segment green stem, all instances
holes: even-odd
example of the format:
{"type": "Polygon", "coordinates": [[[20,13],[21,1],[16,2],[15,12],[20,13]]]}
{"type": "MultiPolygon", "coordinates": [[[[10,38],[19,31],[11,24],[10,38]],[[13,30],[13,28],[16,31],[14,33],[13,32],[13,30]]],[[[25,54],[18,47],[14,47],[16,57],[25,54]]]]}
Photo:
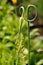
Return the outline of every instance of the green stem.
{"type": "MultiPolygon", "coordinates": [[[[16,65],[18,65],[19,55],[20,48],[18,48],[17,58],[16,63],[16,65]]],[[[20,34],[22,31],[22,23],[20,23],[20,26],[18,38],[20,38],[20,34]]]]}
{"type": "Polygon", "coordinates": [[[28,63],[29,61],[28,65],[30,65],[30,31],[29,20],[28,23],[28,54],[29,52],[28,59],[29,57],[28,63]]]}

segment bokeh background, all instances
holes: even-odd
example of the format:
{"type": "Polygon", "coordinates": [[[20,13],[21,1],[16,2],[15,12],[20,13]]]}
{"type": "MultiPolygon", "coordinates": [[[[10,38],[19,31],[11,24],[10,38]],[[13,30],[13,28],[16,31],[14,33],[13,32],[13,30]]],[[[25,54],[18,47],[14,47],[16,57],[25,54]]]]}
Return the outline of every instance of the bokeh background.
{"type": "MultiPolygon", "coordinates": [[[[28,62],[29,58],[28,55],[29,53],[28,53],[30,49],[30,64],[31,65],[43,65],[43,0],[16,0],[18,1],[14,0],[0,0],[0,65],[29,65],[29,60],[28,62]],[[26,12],[26,9],[29,4],[32,4],[36,6],[37,8],[38,14],[36,20],[32,22],[29,22],[30,26],[30,28],[28,28],[28,22],[24,19],[26,18],[25,15],[26,14],[24,11],[24,14],[23,19],[24,17],[22,24],[22,29],[20,33],[19,34],[20,29],[19,31],[20,27],[20,22],[21,24],[20,18],[21,14],[20,16],[19,8],[20,6],[24,6],[26,12]],[[29,50],[28,48],[28,29],[30,29],[30,35],[29,33],[30,37],[30,48],[29,50]]],[[[31,17],[34,15],[30,14],[33,15],[31,17]]]]}

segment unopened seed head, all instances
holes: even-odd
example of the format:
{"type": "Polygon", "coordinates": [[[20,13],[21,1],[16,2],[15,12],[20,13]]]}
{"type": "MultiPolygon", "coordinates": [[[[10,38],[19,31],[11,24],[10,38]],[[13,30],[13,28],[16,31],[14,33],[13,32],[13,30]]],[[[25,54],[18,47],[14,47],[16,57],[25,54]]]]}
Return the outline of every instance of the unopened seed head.
{"type": "Polygon", "coordinates": [[[23,23],[24,18],[22,17],[20,17],[20,22],[23,23]]]}

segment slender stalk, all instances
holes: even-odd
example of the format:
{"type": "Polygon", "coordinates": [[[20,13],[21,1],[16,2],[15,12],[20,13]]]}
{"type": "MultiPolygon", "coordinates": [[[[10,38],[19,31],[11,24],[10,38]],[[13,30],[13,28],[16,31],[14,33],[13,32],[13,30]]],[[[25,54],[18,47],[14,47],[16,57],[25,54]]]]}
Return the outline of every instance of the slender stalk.
{"type": "Polygon", "coordinates": [[[30,65],[30,31],[29,20],[28,22],[28,54],[29,52],[28,56],[29,60],[28,61],[28,65],[30,65]]]}
{"type": "MultiPolygon", "coordinates": [[[[22,24],[23,18],[21,18],[20,22],[20,26],[18,38],[19,40],[20,36],[20,35],[22,31],[22,24]]],[[[16,65],[18,65],[19,55],[19,54],[21,43],[20,44],[18,48],[17,56],[16,65]]]]}
{"type": "MultiPolygon", "coordinates": [[[[18,65],[19,55],[20,48],[21,44],[20,44],[18,48],[17,56],[16,65],[18,65]]],[[[22,24],[20,24],[20,26],[18,38],[20,38],[21,28],[22,28],[22,24]]]]}
{"type": "Polygon", "coordinates": [[[30,22],[35,20],[37,16],[37,10],[36,6],[32,5],[28,5],[27,10],[27,14],[28,26],[28,44],[29,56],[29,61],[28,65],[30,65],[30,29],[29,22],[30,22]],[[35,12],[35,17],[33,19],[29,19],[29,11],[30,7],[34,8],[35,12]]]}

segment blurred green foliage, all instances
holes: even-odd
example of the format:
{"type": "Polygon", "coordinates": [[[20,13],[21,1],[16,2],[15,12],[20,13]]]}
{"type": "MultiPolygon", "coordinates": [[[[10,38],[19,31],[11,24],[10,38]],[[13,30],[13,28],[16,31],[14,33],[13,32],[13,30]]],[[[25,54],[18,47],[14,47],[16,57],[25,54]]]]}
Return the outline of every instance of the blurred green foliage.
{"type": "MultiPolygon", "coordinates": [[[[28,30],[27,23],[28,25],[27,21],[23,20],[22,29],[22,30],[19,35],[20,22],[21,24],[20,19],[13,11],[15,9],[16,11],[16,6],[12,6],[11,4],[6,4],[7,0],[0,0],[0,65],[24,65],[28,64],[28,58],[29,60],[28,53],[29,49],[27,48],[28,46],[28,30]],[[20,38],[19,36],[20,34],[20,38]]],[[[43,36],[40,36],[39,31],[41,30],[37,29],[33,29],[30,33],[30,65],[43,65],[43,36]]],[[[43,0],[30,0],[29,2],[33,4],[37,3],[36,4],[36,5],[38,8],[38,10],[40,14],[38,14],[43,16],[43,14],[40,13],[43,13],[43,0]]],[[[26,2],[26,0],[25,1],[26,4],[23,4],[26,6],[27,3],[26,2]]],[[[24,1],[22,2],[24,3],[24,1]]],[[[31,26],[31,23],[30,24],[31,26]]]]}

